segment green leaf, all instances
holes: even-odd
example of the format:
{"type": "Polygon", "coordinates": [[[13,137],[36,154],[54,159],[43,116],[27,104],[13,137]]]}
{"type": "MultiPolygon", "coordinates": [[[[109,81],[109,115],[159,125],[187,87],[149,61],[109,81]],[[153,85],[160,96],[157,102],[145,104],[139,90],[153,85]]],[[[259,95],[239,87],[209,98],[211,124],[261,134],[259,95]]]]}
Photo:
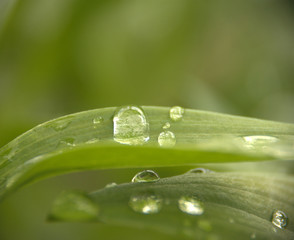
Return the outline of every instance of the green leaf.
{"type": "Polygon", "coordinates": [[[294,131],[294,125],[207,112],[187,109],[175,108],[171,109],[166,107],[142,107],[142,109],[132,106],[121,108],[106,108],[87,111],[70,115],[44,123],[28,131],[0,149],[0,199],[13,190],[28,183],[47,177],[69,172],[94,169],[161,166],[170,166],[191,165],[203,163],[238,162],[247,161],[258,161],[274,159],[293,159],[294,153],[293,147],[294,131]],[[113,120],[114,115],[119,118],[114,124],[113,120]],[[115,124],[121,126],[114,131],[115,124]],[[121,109],[129,109],[130,111],[122,112],[121,109]],[[159,146],[158,136],[163,147],[159,146]]]}
{"type": "MultiPolygon", "coordinates": [[[[293,199],[294,195],[294,180],[293,175],[254,173],[219,173],[207,171],[203,173],[193,171],[182,175],[161,179],[156,182],[144,182],[123,184],[104,188],[83,197],[76,193],[76,204],[67,204],[73,200],[64,201],[69,196],[73,196],[72,192],[60,196],[55,203],[51,214],[58,220],[80,220],[71,218],[64,218],[68,213],[68,205],[78,205],[79,199],[88,198],[92,199],[91,205],[95,204],[100,210],[95,220],[110,224],[152,229],[176,236],[198,239],[294,239],[294,224],[292,220],[294,213],[293,199]],[[274,213],[279,210],[284,213],[287,219],[276,218],[275,223],[281,223],[281,228],[272,223],[274,213]],[[62,207],[59,203],[61,198],[64,203],[62,207]]],[[[70,210],[75,213],[76,208],[70,210]]]]}

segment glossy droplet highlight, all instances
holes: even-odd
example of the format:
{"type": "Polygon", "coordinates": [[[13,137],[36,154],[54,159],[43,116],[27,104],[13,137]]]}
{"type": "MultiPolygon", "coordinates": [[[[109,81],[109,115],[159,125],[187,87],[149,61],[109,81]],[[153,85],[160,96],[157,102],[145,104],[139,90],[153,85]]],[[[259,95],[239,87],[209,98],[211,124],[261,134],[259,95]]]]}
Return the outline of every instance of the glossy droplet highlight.
{"type": "Polygon", "coordinates": [[[176,143],[176,138],[173,132],[169,131],[163,131],[165,132],[161,132],[158,137],[158,144],[162,147],[173,147],[176,143]]]}
{"type": "Polygon", "coordinates": [[[160,178],[157,173],[151,170],[145,170],[143,171],[138,173],[133,177],[132,182],[155,182],[159,180],[160,178]]]}
{"type": "Polygon", "coordinates": [[[140,195],[135,195],[130,198],[129,202],[129,206],[136,212],[144,214],[153,214],[157,213],[161,210],[162,206],[162,199],[159,197],[153,194],[144,194],[140,195]]]}
{"type": "Polygon", "coordinates": [[[280,210],[278,210],[274,212],[272,216],[272,224],[279,228],[283,229],[287,226],[288,218],[286,214],[282,211],[280,210]]]}
{"type": "Polygon", "coordinates": [[[194,197],[186,196],[182,196],[178,201],[178,206],[181,211],[188,214],[195,215],[202,215],[204,212],[204,208],[203,203],[194,197]]]}
{"type": "Polygon", "coordinates": [[[178,106],[175,106],[171,108],[170,111],[170,118],[174,121],[178,121],[182,119],[184,113],[184,109],[182,107],[178,106]]]}
{"type": "Polygon", "coordinates": [[[54,202],[50,214],[48,218],[53,220],[70,221],[88,221],[96,219],[99,211],[98,205],[86,194],[78,191],[68,191],[70,192],[65,192],[58,196],[58,198],[54,202]]]}
{"type": "Polygon", "coordinates": [[[67,138],[60,140],[58,144],[57,148],[75,147],[76,146],[74,142],[75,142],[75,139],[73,138],[67,138]]]}
{"type": "Polygon", "coordinates": [[[270,136],[256,135],[252,135],[254,136],[244,136],[243,139],[245,141],[246,145],[246,147],[250,149],[254,149],[266,147],[271,144],[278,142],[279,140],[278,138],[270,136]]]}
{"type": "Polygon", "coordinates": [[[71,117],[67,117],[67,118],[54,121],[51,126],[55,129],[53,130],[60,131],[61,131],[65,129],[70,125],[71,121],[71,117]]]}
{"type": "Polygon", "coordinates": [[[149,125],[147,121],[146,117],[142,109],[134,106],[126,106],[128,107],[123,107],[118,110],[113,118],[113,129],[114,141],[122,144],[133,145],[141,145],[145,143],[149,140],[149,125]]]}

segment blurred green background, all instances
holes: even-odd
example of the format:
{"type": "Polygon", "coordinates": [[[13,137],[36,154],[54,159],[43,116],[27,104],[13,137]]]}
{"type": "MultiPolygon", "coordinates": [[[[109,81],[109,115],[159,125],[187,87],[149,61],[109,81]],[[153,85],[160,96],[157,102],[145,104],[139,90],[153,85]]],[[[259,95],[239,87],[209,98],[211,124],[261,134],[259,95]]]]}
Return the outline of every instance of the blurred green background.
{"type": "MultiPolygon", "coordinates": [[[[124,1],[106,0],[0,0],[0,146],[4,145],[20,134],[40,123],[66,114],[96,108],[129,104],[166,106],[179,105],[185,107],[290,122],[294,120],[294,3],[290,0],[238,0],[216,1],[180,0],[130,0],[124,1]]],[[[0,204],[0,239],[125,239],[147,239],[151,237],[161,239],[171,239],[170,237],[155,233],[146,234],[145,230],[106,226],[102,224],[47,224],[44,219],[51,202],[61,190],[71,188],[79,188],[91,191],[99,188],[112,181],[123,182],[129,181],[137,170],[113,170],[74,174],[46,180],[23,189],[10,197],[0,204]]],[[[162,176],[167,176],[179,171],[174,169],[158,169],[162,176]]]]}

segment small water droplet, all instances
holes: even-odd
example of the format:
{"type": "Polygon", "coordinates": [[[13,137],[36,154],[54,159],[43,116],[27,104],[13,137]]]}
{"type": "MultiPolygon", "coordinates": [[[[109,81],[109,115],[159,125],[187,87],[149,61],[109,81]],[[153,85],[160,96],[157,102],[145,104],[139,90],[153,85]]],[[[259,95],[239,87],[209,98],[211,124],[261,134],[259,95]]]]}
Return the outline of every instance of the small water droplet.
{"type": "Polygon", "coordinates": [[[145,170],[143,171],[138,173],[133,177],[132,182],[155,182],[159,180],[160,178],[157,173],[151,170],[145,170]]]}
{"type": "Polygon", "coordinates": [[[182,107],[178,106],[175,106],[171,108],[170,111],[170,118],[174,121],[178,121],[182,119],[184,113],[184,109],[182,107]]]}
{"type": "Polygon", "coordinates": [[[96,219],[99,211],[98,205],[86,194],[78,191],[68,191],[70,192],[65,192],[59,195],[53,204],[50,214],[48,218],[53,220],[74,221],[88,221],[96,219]]]}
{"type": "Polygon", "coordinates": [[[283,229],[287,226],[288,218],[286,214],[282,211],[281,210],[277,210],[276,212],[275,210],[272,216],[272,224],[279,228],[283,229]]]}
{"type": "Polygon", "coordinates": [[[170,128],[170,123],[168,122],[166,122],[163,126],[162,128],[166,130],[166,129],[170,128]]]}
{"type": "Polygon", "coordinates": [[[202,215],[204,212],[204,208],[203,203],[194,197],[186,196],[182,196],[178,201],[178,206],[181,211],[188,214],[195,215],[202,215]]]}
{"type": "Polygon", "coordinates": [[[88,144],[93,144],[99,142],[99,139],[98,138],[94,138],[89,140],[85,143],[88,144]]]}
{"type": "Polygon", "coordinates": [[[211,173],[214,171],[208,170],[210,169],[200,168],[194,168],[196,169],[192,169],[187,172],[190,173],[211,173]]]}
{"type": "Polygon", "coordinates": [[[118,185],[116,184],[118,183],[113,182],[112,183],[108,183],[105,187],[106,188],[110,188],[118,185]]]}
{"type": "Polygon", "coordinates": [[[73,138],[66,138],[61,140],[60,140],[57,146],[57,148],[71,147],[75,147],[76,146],[74,142],[75,142],[75,139],[73,138]]]}
{"type": "Polygon", "coordinates": [[[119,109],[116,113],[113,118],[113,127],[114,141],[122,144],[135,145],[141,145],[145,143],[149,140],[149,125],[143,110],[138,107],[132,106],[126,106],[128,107],[123,107],[119,109]]]}
{"type": "Polygon", "coordinates": [[[104,120],[103,117],[99,116],[97,118],[96,116],[93,120],[94,128],[97,128],[97,125],[101,124],[104,120]]]}
{"type": "Polygon", "coordinates": [[[152,194],[144,194],[140,195],[135,195],[130,198],[129,202],[129,206],[136,212],[144,214],[153,214],[157,213],[161,210],[162,206],[162,200],[159,196],[152,194]]]}
{"type": "Polygon", "coordinates": [[[61,119],[54,122],[53,122],[51,126],[55,129],[53,130],[60,131],[65,129],[70,125],[71,121],[69,119],[71,118],[69,118],[65,119],[61,119]]]}
{"type": "Polygon", "coordinates": [[[173,132],[169,131],[163,131],[165,132],[161,132],[158,137],[158,142],[161,147],[173,147],[176,143],[176,138],[173,132]]]}
{"type": "Polygon", "coordinates": [[[246,147],[250,149],[254,149],[258,148],[267,147],[267,145],[275,143],[279,141],[279,139],[275,137],[269,136],[258,135],[254,135],[252,136],[244,136],[243,139],[245,141],[246,145],[246,147]]]}

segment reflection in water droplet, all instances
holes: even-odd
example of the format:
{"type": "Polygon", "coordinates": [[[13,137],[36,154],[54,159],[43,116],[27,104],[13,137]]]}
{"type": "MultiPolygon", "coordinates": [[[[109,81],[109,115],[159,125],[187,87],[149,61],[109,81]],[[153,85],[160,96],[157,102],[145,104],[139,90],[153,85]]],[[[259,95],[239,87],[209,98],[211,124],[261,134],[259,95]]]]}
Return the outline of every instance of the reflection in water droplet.
{"type": "Polygon", "coordinates": [[[96,220],[99,210],[98,206],[89,196],[84,193],[76,191],[71,191],[69,192],[65,192],[58,196],[58,198],[54,201],[49,218],[50,219],[68,221],[85,221],[96,220]]]}
{"type": "Polygon", "coordinates": [[[171,123],[167,122],[163,125],[163,127],[161,128],[166,129],[170,128],[170,124],[171,123]]]}
{"type": "Polygon", "coordinates": [[[149,125],[144,114],[143,110],[137,107],[133,106],[126,106],[128,107],[123,107],[119,109],[116,113],[113,118],[113,127],[114,141],[118,142],[122,144],[135,145],[141,145],[149,140],[149,125]]]}
{"type": "Polygon", "coordinates": [[[106,188],[110,188],[118,185],[116,184],[118,183],[113,182],[112,183],[108,183],[105,187],[106,188]]]}
{"type": "Polygon", "coordinates": [[[287,215],[282,211],[278,210],[274,212],[272,216],[272,224],[276,225],[275,226],[280,228],[283,229],[287,226],[288,219],[287,215]]]}
{"type": "Polygon", "coordinates": [[[96,126],[98,125],[104,121],[104,119],[100,116],[96,117],[93,119],[94,128],[98,127],[96,126]]]}
{"type": "Polygon", "coordinates": [[[173,147],[176,143],[176,138],[173,132],[169,131],[163,131],[165,132],[161,132],[158,137],[158,142],[161,147],[173,147]]]}
{"type": "Polygon", "coordinates": [[[138,173],[133,177],[132,182],[155,182],[159,180],[160,178],[157,173],[151,170],[145,170],[143,171],[138,173]]]}
{"type": "Polygon", "coordinates": [[[196,169],[192,169],[187,172],[190,173],[212,173],[214,172],[208,169],[202,168],[194,168],[196,169]]]}
{"type": "Polygon", "coordinates": [[[184,113],[184,109],[183,108],[178,106],[175,106],[171,108],[170,111],[170,118],[174,121],[178,121],[182,119],[184,113]]]}
{"type": "Polygon", "coordinates": [[[194,197],[186,196],[182,196],[178,201],[178,206],[181,211],[187,213],[187,214],[196,215],[202,215],[204,212],[204,208],[203,203],[194,197]]]}
{"type": "Polygon", "coordinates": [[[153,194],[144,194],[140,195],[135,195],[130,198],[129,202],[129,206],[136,212],[144,214],[153,214],[157,213],[161,210],[162,206],[162,200],[160,197],[153,194]]]}

